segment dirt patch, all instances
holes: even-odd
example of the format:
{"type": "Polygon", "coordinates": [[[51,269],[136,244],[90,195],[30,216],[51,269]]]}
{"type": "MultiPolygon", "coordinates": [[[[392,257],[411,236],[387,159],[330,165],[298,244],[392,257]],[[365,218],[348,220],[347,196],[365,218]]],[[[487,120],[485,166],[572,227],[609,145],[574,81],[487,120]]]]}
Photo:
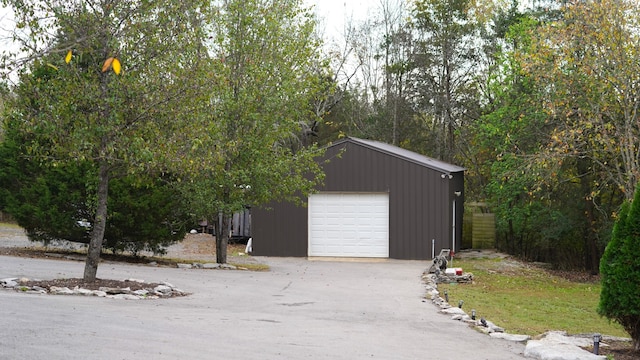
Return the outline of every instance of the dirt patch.
{"type": "Polygon", "coordinates": [[[571,271],[565,270],[561,270],[547,269],[547,272],[555,276],[557,276],[573,282],[584,283],[600,283],[600,274],[592,274],[586,271],[579,271],[575,270],[571,271]]]}
{"type": "Polygon", "coordinates": [[[158,286],[160,284],[154,283],[147,283],[135,281],[121,281],[105,279],[96,279],[96,281],[88,282],[78,278],[74,278],[70,279],[37,280],[22,281],[20,283],[21,286],[37,286],[49,289],[52,286],[63,287],[67,287],[71,289],[75,287],[91,290],[98,290],[102,287],[113,288],[128,288],[132,291],[141,290],[158,286]]]}
{"type": "MultiPolygon", "coordinates": [[[[624,360],[636,360],[640,359],[640,351],[634,351],[633,346],[631,341],[608,341],[601,344],[599,348],[599,355],[607,356],[607,359],[624,360]]],[[[582,349],[593,353],[593,347],[591,346],[582,349]]]]}
{"type": "Polygon", "coordinates": [[[502,259],[510,257],[510,256],[504,253],[499,252],[494,249],[474,249],[470,250],[463,250],[459,252],[455,253],[454,259],[468,259],[479,258],[498,259],[502,259]]]}
{"type": "MultiPolygon", "coordinates": [[[[216,263],[215,238],[209,234],[197,233],[195,234],[187,234],[181,242],[174,244],[167,248],[165,255],[155,255],[150,252],[141,252],[135,255],[128,253],[111,253],[106,251],[101,254],[101,261],[107,261],[137,263],[143,264],[153,262],[160,266],[174,266],[178,263],[191,262],[208,263],[216,263]]],[[[56,258],[64,260],[72,260],[83,261],[86,253],[86,246],[82,244],[63,242],[56,242],[44,247],[39,243],[29,241],[21,228],[10,224],[0,224],[0,255],[29,257],[36,258],[56,258]]],[[[239,266],[258,266],[262,263],[245,252],[246,245],[230,243],[227,248],[227,262],[239,266]]]]}

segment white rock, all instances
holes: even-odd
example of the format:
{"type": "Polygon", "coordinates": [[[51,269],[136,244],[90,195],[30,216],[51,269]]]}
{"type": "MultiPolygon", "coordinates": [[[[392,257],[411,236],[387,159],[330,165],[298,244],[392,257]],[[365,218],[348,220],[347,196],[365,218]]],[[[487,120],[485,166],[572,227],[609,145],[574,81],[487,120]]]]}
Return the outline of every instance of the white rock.
{"type": "Polygon", "coordinates": [[[49,290],[51,294],[60,295],[73,295],[74,293],[72,290],[67,287],[61,287],[51,286],[49,290]]]}
{"type": "Polygon", "coordinates": [[[87,296],[93,295],[93,294],[92,290],[81,288],[76,288],[78,287],[74,288],[73,293],[75,294],[87,296]]]}
{"type": "Polygon", "coordinates": [[[131,294],[117,294],[115,295],[108,295],[107,298],[117,299],[132,300],[138,300],[142,299],[138,296],[131,294]]]}
{"type": "Polygon", "coordinates": [[[154,288],[154,292],[159,293],[165,295],[170,294],[172,291],[172,287],[165,285],[159,285],[154,288]]]}
{"type": "Polygon", "coordinates": [[[215,269],[220,268],[220,264],[216,263],[206,263],[201,266],[205,269],[215,269]]]}
{"type": "Polygon", "coordinates": [[[505,331],[504,328],[498,326],[491,322],[492,321],[485,320],[486,324],[486,326],[489,330],[490,333],[497,332],[502,333],[505,331]]]}
{"type": "Polygon", "coordinates": [[[524,342],[529,341],[531,337],[527,335],[513,334],[504,333],[500,332],[495,332],[490,334],[489,335],[493,338],[503,339],[505,340],[517,342],[524,342]]]}
{"type": "Polygon", "coordinates": [[[600,360],[605,359],[607,357],[593,354],[577,346],[569,344],[555,343],[547,342],[539,340],[531,340],[527,342],[524,353],[525,357],[543,360],[600,360]]]}
{"type": "Polygon", "coordinates": [[[462,321],[467,323],[470,324],[477,325],[477,320],[472,320],[470,316],[466,315],[467,316],[463,316],[462,321]]]}
{"type": "Polygon", "coordinates": [[[160,282],[160,285],[162,285],[172,288],[176,287],[172,284],[167,282],[160,282]]]}
{"type": "Polygon", "coordinates": [[[100,297],[106,297],[107,295],[107,293],[103,291],[97,290],[95,290],[91,293],[95,296],[100,297]]]}
{"type": "Polygon", "coordinates": [[[193,265],[192,264],[178,263],[177,266],[178,268],[183,269],[189,269],[193,268],[193,265]]]}
{"type": "Polygon", "coordinates": [[[501,327],[497,326],[493,325],[495,326],[491,326],[492,331],[498,333],[504,333],[505,331],[505,329],[501,327]]]}
{"type": "Polygon", "coordinates": [[[130,278],[128,279],[123,280],[126,282],[145,283],[145,281],[141,279],[130,278]]]}
{"type": "Polygon", "coordinates": [[[145,296],[149,294],[149,291],[145,289],[140,289],[142,290],[137,290],[132,292],[132,294],[139,296],[145,296]]]}
{"type": "Polygon", "coordinates": [[[122,288],[115,288],[103,287],[99,287],[99,291],[101,291],[106,292],[106,293],[111,295],[122,294],[127,294],[131,293],[131,291],[130,287],[122,288]]]}
{"type": "Polygon", "coordinates": [[[26,293],[31,294],[47,294],[47,291],[43,289],[39,290],[35,290],[33,289],[31,290],[27,290],[26,293]]]}
{"type": "Polygon", "coordinates": [[[15,281],[11,280],[2,280],[1,285],[6,288],[13,288],[17,286],[19,284],[15,281]]]}
{"type": "Polygon", "coordinates": [[[550,331],[544,334],[543,333],[542,341],[553,343],[569,344],[581,347],[589,346],[593,344],[593,340],[592,336],[584,337],[568,336],[566,332],[562,331],[550,331]]]}
{"type": "Polygon", "coordinates": [[[447,308],[441,309],[441,312],[446,314],[455,315],[466,315],[466,314],[461,308],[455,307],[451,307],[447,308]]]}
{"type": "Polygon", "coordinates": [[[596,355],[580,347],[592,345],[592,339],[584,337],[579,337],[567,336],[566,332],[560,331],[552,331],[544,334],[542,339],[528,341],[525,350],[525,356],[543,360],[592,360],[605,359],[605,356],[596,355]]]}
{"type": "Polygon", "coordinates": [[[4,284],[10,282],[17,282],[18,278],[3,278],[5,279],[0,279],[0,284],[4,284]]]}

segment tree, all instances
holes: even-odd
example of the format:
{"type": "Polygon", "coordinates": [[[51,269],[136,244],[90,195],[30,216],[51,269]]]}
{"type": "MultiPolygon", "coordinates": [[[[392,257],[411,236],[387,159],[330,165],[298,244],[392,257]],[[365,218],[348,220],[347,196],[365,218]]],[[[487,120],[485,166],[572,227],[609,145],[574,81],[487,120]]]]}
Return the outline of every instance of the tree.
{"type": "Polygon", "coordinates": [[[633,346],[636,351],[640,350],[640,263],[637,259],[640,259],[640,191],[636,190],[635,197],[631,203],[625,202],[622,207],[615,225],[612,236],[600,261],[600,269],[602,286],[598,310],[599,314],[619,323],[630,335],[633,341],[633,346]]]}
{"type": "Polygon", "coordinates": [[[14,10],[17,27],[14,37],[21,47],[20,51],[27,55],[16,61],[5,62],[4,66],[20,68],[21,81],[27,81],[28,72],[44,64],[55,70],[44,86],[26,86],[15,89],[15,100],[8,106],[21,124],[21,130],[25,136],[36,135],[37,142],[27,149],[27,155],[39,160],[61,165],[77,162],[89,162],[96,171],[96,199],[92,204],[91,235],[84,273],[85,282],[95,280],[108,217],[109,184],[116,177],[151,172],[159,168],[163,160],[172,159],[170,149],[179,146],[166,140],[167,136],[189,126],[185,122],[195,91],[199,90],[190,79],[197,78],[198,61],[202,58],[202,18],[207,9],[206,2],[162,0],[158,1],[101,1],[83,0],[69,1],[47,0],[28,2],[13,0],[3,0],[2,4],[14,10]],[[37,101],[37,111],[33,111],[33,101],[37,101]]]}
{"type": "Polygon", "coordinates": [[[408,14],[402,3],[397,1],[393,3],[388,0],[380,1],[382,37],[378,56],[382,59],[384,75],[384,99],[380,107],[380,114],[391,121],[390,136],[386,136],[385,140],[394,145],[398,145],[406,140],[406,134],[412,134],[411,128],[402,132],[402,125],[406,125],[413,117],[409,91],[410,87],[409,80],[411,71],[413,67],[413,55],[415,51],[413,41],[413,34],[406,20],[408,14]]]}
{"type": "Polygon", "coordinates": [[[418,106],[427,119],[432,122],[435,135],[435,156],[446,161],[453,161],[457,150],[456,133],[469,120],[474,118],[472,110],[476,108],[474,72],[477,68],[477,28],[472,15],[472,2],[468,0],[416,0],[414,12],[415,26],[418,32],[417,39],[416,73],[414,83],[418,106]]]}
{"type": "Polygon", "coordinates": [[[640,100],[637,87],[639,66],[636,60],[640,50],[640,37],[637,32],[640,7],[636,2],[599,0],[566,3],[560,7],[560,14],[539,28],[528,52],[519,54],[522,67],[537,85],[547,117],[546,124],[553,127],[548,139],[536,156],[537,161],[552,171],[572,165],[572,170],[564,173],[564,181],[575,181],[579,186],[575,189],[576,198],[583,199],[579,205],[584,215],[578,227],[583,229],[585,267],[596,273],[598,266],[598,259],[605,240],[602,229],[607,226],[610,213],[620,202],[620,195],[629,200],[633,198],[635,186],[639,179],[640,173],[637,110],[640,100]]]}
{"type": "Polygon", "coordinates": [[[201,159],[193,163],[193,169],[188,180],[184,182],[185,194],[191,194],[191,202],[198,215],[215,221],[217,263],[225,263],[231,215],[245,206],[258,206],[272,200],[306,196],[322,179],[321,167],[313,159],[322,153],[315,145],[303,146],[300,136],[303,125],[318,119],[313,107],[313,101],[324,85],[315,60],[320,55],[320,43],[314,36],[315,21],[299,0],[223,0],[215,3],[211,23],[210,68],[215,84],[201,101],[192,141],[193,146],[188,149],[191,157],[201,159]]]}
{"type": "Polygon", "coordinates": [[[640,69],[637,59],[640,54],[640,35],[637,31],[640,19],[640,6],[636,1],[592,0],[571,3],[564,8],[562,20],[551,22],[540,29],[530,52],[522,58],[524,67],[536,80],[545,96],[545,108],[556,127],[545,155],[555,160],[570,157],[581,158],[590,161],[588,167],[598,174],[592,185],[592,197],[597,196],[599,191],[609,185],[616,186],[630,201],[634,196],[635,185],[640,178],[639,132],[637,108],[640,103],[638,84],[640,69]]]}
{"type": "MultiPolygon", "coordinates": [[[[42,142],[33,136],[27,138],[21,130],[20,116],[8,113],[3,119],[4,136],[0,145],[0,209],[12,216],[25,231],[31,240],[47,242],[62,240],[85,243],[90,243],[89,220],[94,217],[92,203],[95,198],[96,168],[88,161],[61,164],[45,162],[25,156],[28,148],[42,142]]],[[[129,176],[113,179],[109,196],[110,209],[103,247],[115,250],[128,250],[136,253],[142,249],[161,253],[164,247],[184,237],[189,220],[182,208],[176,193],[166,176],[157,178],[150,176],[129,176]]],[[[34,69],[30,77],[26,77],[18,86],[33,89],[31,85],[36,84],[40,87],[47,87],[48,78],[57,71],[46,65],[34,69]]],[[[38,111],[38,102],[32,99],[33,111],[38,111]]]]}

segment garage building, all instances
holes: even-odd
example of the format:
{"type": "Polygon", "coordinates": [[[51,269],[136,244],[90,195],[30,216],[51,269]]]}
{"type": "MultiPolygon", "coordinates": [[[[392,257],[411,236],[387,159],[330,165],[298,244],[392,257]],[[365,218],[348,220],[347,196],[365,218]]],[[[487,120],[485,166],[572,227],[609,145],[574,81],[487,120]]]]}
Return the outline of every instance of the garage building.
{"type": "Polygon", "coordinates": [[[345,138],[328,147],[322,161],[329,159],[323,166],[326,175],[325,184],[307,199],[306,206],[297,206],[292,203],[272,203],[266,208],[252,208],[252,234],[253,255],[260,256],[321,257],[354,257],[408,259],[430,259],[442,249],[459,249],[462,236],[462,225],[464,194],[464,168],[433,159],[395,146],[375,141],[352,138],[345,138]]]}

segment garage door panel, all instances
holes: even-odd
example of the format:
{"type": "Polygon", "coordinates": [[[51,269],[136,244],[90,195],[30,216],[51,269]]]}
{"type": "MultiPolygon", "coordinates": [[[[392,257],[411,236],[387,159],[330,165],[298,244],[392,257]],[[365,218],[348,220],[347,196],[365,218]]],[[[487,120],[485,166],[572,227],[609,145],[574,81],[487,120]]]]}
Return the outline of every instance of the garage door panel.
{"type": "Polygon", "coordinates": [[[320,193],[311,195],[309,199],[309,256],[379,257],[388,257],[389,252],[388,235],[389,201],[387,194],[320,193]]]}

